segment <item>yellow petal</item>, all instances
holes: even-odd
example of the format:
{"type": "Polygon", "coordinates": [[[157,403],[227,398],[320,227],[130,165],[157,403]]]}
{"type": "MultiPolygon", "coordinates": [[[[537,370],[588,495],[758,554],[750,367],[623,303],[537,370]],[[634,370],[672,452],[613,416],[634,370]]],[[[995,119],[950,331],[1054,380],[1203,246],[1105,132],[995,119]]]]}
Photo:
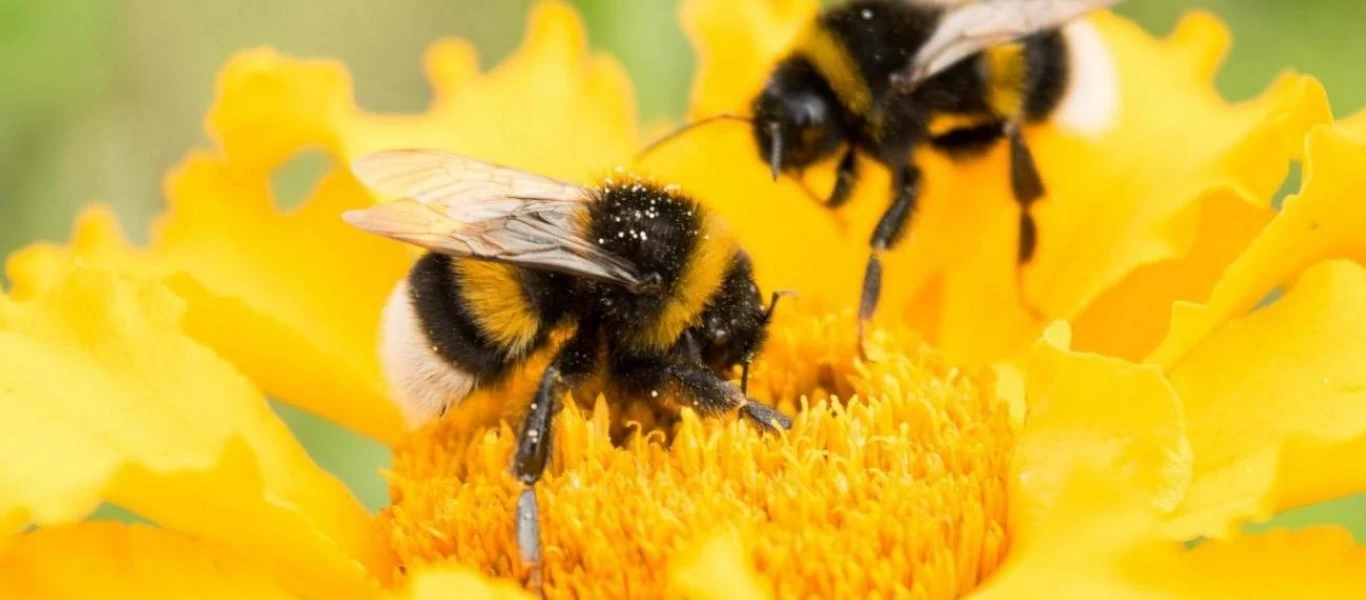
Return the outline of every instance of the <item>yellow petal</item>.
{"type": "Polygon", "coordinates": [[[1330,446],[1337,441],[1366,433],[1359,366],[1366,353],[1362,340],[1366,327],[1359,313],[1366,291],[1361,265],[1332,258],[1366,259],[1366,211],[1359,199],[1366,196],[1366,180],[1358,167],[1366,157],[1366,139],[1341,128],[1316,128],[1308,138],[1306,176],[1303,189],[1228,268],[1205,305],[1180,304],[1175,307],[1170,332],[1148,360],[1166,369],[1187,405],[1189,433],[1197,458],[1192,490],[1169,529],[1171,535],[1228,535],[1241,521],[1265,517],[1280,509],[1341,495],[1360,480],[1288,473],[1325,460],[1341,461],[1322,452],[1281,447],[1297,436],[1330,446]],[[1269,291],[1299,278],[1288,294],[1267,308],[1246,315],[1269,291]]]}
{"type": "Polygon", "coordinates": [[[312,597],[353,597],[371,586],[363,565],[375,556],[368,515],[343,486],[316,466],[251,384],[214,353],[182,333],[183,302],[162,286],[129,282],[105,271],[70,267],[47,288],[20,302],[0,296],[0,431],[0,523],[60,525],[79,521],[106,500],[172,529],[213,539],[265,565],[289,591],[312,597]]]}
{"type": "Polygon", "coordinates": [[[1033,535],[1013,545],[1008,559],[996,573],[968,597],[978,600],[1049,598],[1068,598],[1145,599],[1154,597],[1142,589],[1143,582],[1127,579],[1121,564],[1135,552],[1157,553],[1165,556],[1175,551],[1174,544],[1154,539],[1151,534],[1158,524],[1157,510],[1143,498],[1145,494],[1128,486],[1126,481],[1100,463],[1092,462],[1081,455],[1076,457],[1073,468],[1061,478],[1056,502],[1041,514],[1033,535]]]}
{"type": "Polygon", "coordinates": [[[1354,460],[1356,456],[1317,457],[1321,462],[1307,465],[1291,455],[1281,457],[1282,445],[1296,433],[1336,441],[1366,435],[1366,326],[1366,267],[1347,261],[1330,261],[1308,269],[1282,299],[1267,307],[1226,324],[1191,349],[1169,375],[1186,406],[1188,433],[1196,458],[1192,488],[1179,509],[1173,535],[1227,536],[1245,519],[1271,516],[1268,511],[1284,507],[1285,500],[1277,500],[1277,472],[1289,469],[1327,470],[1320,476],[1297,475],[1293,497],[1298,502],[1327,500],[1344,491],[1331,475],[1339,461],[1354,460]],[[1304,486],[1313,480],[1325,484],[1319,495],[1304,486]]]}
{"type": "Polygon", "coordinates": [[[1348,533],[1335,527],[1242,536],[1231,540],[1207,542],[1188,552],[1177,542],[1165,542],[1154,537],[1160,519],[1155,511],[1112,473],[1086,468],[1072,476],[1057,506],[1032,543],[1016,545],[1003,569],[971,597],[978,599],[1030,598],[1125,599],[1174,598],[1354,598],[1366,593],[1366,547],[1356,546],[1348,533]]]}
{"type": "Polygon", "coordinates": [[[350,77],[341,63],[329,60],[294,60],[283,57],[269,47],[239,52],[219,71],[215,84],[216,100],[206,116],[206,127],[221,156],[240,170],[259,175],[275,168],[304,148],[317,147],[335,151],[341,142],[334,130],[338,124],[352,120],[357,109],[352,98],[350,77]]]}
{"type": "Polygon", "coordinates": [[[388,391],[375,358],[379,315],[391,287],[403,274],[412,257],[405,247],[352,229],[338,218],[341,211],[370,203],[370,199],[349,176],[334,172],[324,177],[305,206],[287,215],[273,207],[267,172],[239,167],[203,153],[195,153],[167,179],[169,211],[157,224],[150,250],[130,248],[105,208],[89,210],[79,218],[71,244],[65,248],[42,243],[25,249],[11,258],[8,268],[19,298],[43,287],[45,265],[61,262],[65,254],[154,278],[166,278],[187,302],[186,329],[194,338],[214,348],[259,383],[267,393],[385,441],[395,441],[402,430],[401,419],[387,399],[388,391]]]}
{"type": "MultiPolygon", "coordinates": [[[[1208,198],[1232,198],[1261,214],[1300,149],[1300,138],[1309,126],[1330,119],[1322,87],[1308,77],[1286,75],[1253,101],[1231,106],[1212,91],[1212,77],[1229,40],[1221,26],[1205,14],[1188,17],[1169,39],[1155,40],[1118,16],[1103,13],[1089,20],[1119,75],[1118,110],[1108,129],[1088,136],[1060,126],[1035,127],[1028,135],[1051,193],[1036,208],[1041,234],[1039,253],[1026,274],[1028,303],[1048,317],[1075,317],[1142,265],[1172,261],[1192,279],[1228,254],[1197,247],[1203,214],[1222,215],[1228,210],[1206,207],[1208,198]],[[1182,260],[1198,250],[1204,253],[1187,264],[1182,260]]],[[[958,363],[979,363],[1016,355],[1025,350],[1043,327],[1016,298],[1015,255],[1017,210],[1008,192],[1006,153],[1001,147],[983,159],[954,162],[926,151],[917,155],[927,177],[911,238],[887,261],[883,315],[902,315],[922,329],[958,363]]],[[[702,128],[661,149],[646,164],[720,209],[753,255],[764,286],[797,288],[844,305],[855,301],[867,254],[866,237],[888,202],[886,173],[870,164],[851,207],[834,216],[815,204],[791,180],[773,185],[745,126],[733,123],[702,128]],[[789,231],[801,231],[802,244],[788,242],[789,231]],[[778,214],[786,227],[771,227],[778,214]]],[[[745,112],[764,75],[810,16],[813,2],[758,3],[739,8],[718,0],[693,0],[683,11],[703,66],[695,85],[693,118],[721,112],[745,112]],[[738,44],[727,41],[738,30],[753,38],[738,44]]],[[[1158,319],[1171,301],[1198,291],[1150,295],[1158,319]]],[[[807,181],[817,191],[828,189],[829,173],[816,168],[807,181]]],[[[1088,348],[1106,346],[1091,339],[1105,333],[1092,327],[1082,332],[1088,348]]]]}
{"type": "Polygon", "coordinates": [[[1281,449],[1274,481],[1261,501],[1261,506],[1256,507],[1258,514],[1274,514],[1293,508],[1311,505],[1328,499],[1345,497],[1366,491],[1366,463],[1360,459],[1366,455],[1366,434],[1344,440],[1331,440],[1305,435],[1296,435],[1288,438],[1281,449]],[[1332,469],[1323,467],[1332,464],[1332,469]]]}
{"type": "Polygon", "coordinates": [[[1139,362],[1162,340],[1170,323],[1173,304],[1180,301],[1200,301],[1207,298],[1225,269],[1272,218],[1273,212],[1253,205],[1225,190],[1212,192],[1199,202],[1198,221],[1193,244],[1185,256],[1144,265],[1135,269],[1117,285],[1102,294],[1074,319],[1076,348],[1139,362]]]}
{"type": "Polygon", "coordinates": [[[413,574],[408,585],[404,589],[387,595],[395,600],[449,600],[453,599],[468,600],[531,600],[533,596],[509,581],[493,582],[471,571],[448,568],[421,570],[413,574]]]}
{"type": "Polygon", "coordinates": [[[523,44],[489,73],[479,73],[473,47],[461,40],[446,40],[433,45],[426,56],[426,71],[436,96],[426,111],[418,114],[368,114],[354,104],[349,74],[339,62],[289,59],[268,48],[245,52],[233,58],[219,74],[218,100],[208,116],[209,131],[233,167],[270,171],[304,147],[319,146],[346,161],[382,148],[423,146],[451,150],[561,178],[582,181],[629,157],[636,145],[634,96],[624,68],[607,56],[590,55],[583,25],[575,10],[563,2],[540,2],[532,12],[523,44]]]}
{"type": "Polygon", "coordinates": [[[1339,120],[1336,124],[1337,127],[1360,136],[1366,136],[1366,110],[1362,110],[1349,117],[1339,120]]]}
{"type": "Polygon", "coordinates": [[[1027,539],[1058,500],[1066,479],[1080,461],[1098,465],[1121,475],[1143,492],[1154,505],[1168,510],[1179,502],[1191,479],[1191,448],[1186,439],[1181,402],[1157,368],[1132,364],[1119,359],[1067,350],[1065,325],[1059,324],[1050,329],[1048,338],[1038,343],[1030,355],[1026,377],[1027,413],[1015,453],[1010,501],[1012,534],[1016,540],[1027,539]]]}
{"type": "Polygon", "coordinates": [[[757,582],[757,575],[749,565],[749,559],[738,536],[734,531],[717,535],[705,542],[690,555],[686,555],[676,564],[671,581],[681,597],[699,600],[762,600],[769,597],[764,586],[757,582]]]}
{"type": "Polygon", "coordinates": [[[1306,268],[1326,258],[1353,258],[1359,261],[1366,260],[1366,204],[1360,201],[1366,194],[1366,179],[1360,167],[1366,160],[1366,136],[1358,136],[1339,128],[1318,127],[1307,138],[1305,177],[1300,194],[1287,199],[1282,211],[1227,270],[1204,305],[1182,303],[1174,307],[1169,334],[1146,360],[1169,370],[1176,366],[1191,349],[1222,324],[1248,311],[1278,286],[1294,279],[1306,268]]]}
{"type": "Polygon", "coordinates": [[[401,427],[375,359],[379,315],[390,288],[401,277],[411,258],[406,248],[355,231],[338,218],[341,211],[366,204],[369,198],[350,177],[335,171],[322,179],[305,205],[291,214],[282,214],[270,204],[267,174],[251,175],[205,154],[193,154],[168,180],[169,211],[156,226],[149,260],[189,276],[176,281],[175,289],[190,302],[187,331],[238,365],[270,394],[383,440],[393,441],[401,427]]]}
{"type": "Polygon", "coordinates": [[[84,209],[77,217],[68,252],[54,244],[39,242],[18,250],[7,258],[5,268],[11,284],[9,295],[14,300],[26,300],[51,288],[69,272],[73,255],[78,262],[87,260],[105,263],[124,271],[135,270],[137,253],[128,243],[114,213],[105,205],[94,205],[84,209]]]}
{"type": "Polygon", "coordinates": [[[299,598],[280,587],[262,567],[211,542],[167,530],[105,522],[91,522],[66,527],[38,530],[22,535],[0,553],[0,598],[32,600],[139,600],[147,598],[188,598],[236,600],[246,599],[279,600],[299,598]]]}
{"type": "Polygon", "coordinates": [[[1133,568],[1135,577],[1151,581],[1168,597],[1195,598],[1284,599],[1309,598],[1354,598],[1366,595],[1366,548],[1355,544],[1350,533],[1334,526],[1293,531],[1276,530],[1263,535],[1246,535],[1227,542],[1215,541],[1202,544],[1193,551],[1166,561],[1137,561],[1143,566],[1133,568]]]}
{"type": "MultiPolygon", "coordinates": [[[[1186,256],[1195,242],[1202,200],[1228,195],[1265,209],[1288,173],[1290,160],[1300,156],[1303,136],[1312,126],[1331,119],[1326,95],[1320,84],[1308,76],[1284,75],[1255,99],[1231,106],[1212,92],[1213,68],[1227,48],[1227,34],[1212,16],[1197,14],[1185,18],[1167,41],[1155,43],[1129,23],[1114,17],[1097,20],[1097,25],[1114,44],[1119,72],[1125,76],[1122,104],[1141,103],[1150,110],[1123,110],[1115,131],[1093,147],[1062,135],[1041,138],[1037,146],[1041,165],[1046,165],[1050,150],[1080,173],[1063,167],[1051,178],[1048,166],[1040,167],[1054,189],[1038,208],[1041,236],[1038,264],[1030,272],[1028,296],[1043,310],[1072,315],[1136,266],[1186,256]],[[1104,163],[1095,166],[1081,160],[1089,152],[1103,153],[1104,163]],[[1173,106],[1185,107],[1175,119],[1170,111],[1173,106]],[[1079,278],[1086,281],[1080,286],[1070,283],[1079,278]]],[[[1041,132],[1063,134],[1060,128],[1041,132]]]]}
{"type": "Polygon", "coordinates": [[[726,112],[748,113],[748,104],[760,91],[774,64],[791,46],[801,29],[809,24],[820,4],[814,0],[773,0],[758,2],[726,2],[710,0],[688,0],[681,4],[680,10],[683,27],[693,44],[697,62],[690,102],[690,118],[699,118],[726,112]]]}
{"type": "Polygon", "coordinates": [[[420,115],[359,115],[352,121],[339,123],[334,130],[340,142],[339,154],[351,158],[382,148],[422,146],[445,149],[571,181],[587,181],[606,173],[613,165],[622,164],[639,148],[634,91],[623,67],[612,57],[590,53],[582,20],[568,3],[542,0],[532,9],[522,46],[485,75],[477,72],[474,53],[466,42],[450,40],[434,44],[427,54],[427,72],[437,96],[428,110],[420,115]]]}

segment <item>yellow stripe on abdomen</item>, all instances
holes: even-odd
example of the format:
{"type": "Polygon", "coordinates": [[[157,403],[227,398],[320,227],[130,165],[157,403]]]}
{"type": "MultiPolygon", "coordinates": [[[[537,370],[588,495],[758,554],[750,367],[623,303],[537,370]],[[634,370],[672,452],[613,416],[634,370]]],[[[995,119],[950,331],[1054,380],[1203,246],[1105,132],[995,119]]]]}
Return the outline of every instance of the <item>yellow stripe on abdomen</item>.
{"type": "Polygon", "coordinates": [[[518,268],[504,263],[471,259],[454,259],[451,264],[461,289],[461,296],[481,332],[510,355],[520,355],[529,349],[539,330],[540,321],[534,308],[528,303],[519,281],[518,268]]]}
{"type": "Polygon", "coordinates": [[[931,116],[927,129],[931,137],[939,137],[957,130],[973,128],[993,123],[993,117],[979,114],[968,114],[938,113],[931,116]]]}
{"type": "Polygon", "coordinates": [[[993,112],[1008,120],[1018,119],[1023,113],[1027,90],[1028,72],[1028,64],[1024,53],[1025,47],[1023,43],[1010,43],[990,48],[984,51],[983,57],[986,62],[987,103],[993,112]]]}

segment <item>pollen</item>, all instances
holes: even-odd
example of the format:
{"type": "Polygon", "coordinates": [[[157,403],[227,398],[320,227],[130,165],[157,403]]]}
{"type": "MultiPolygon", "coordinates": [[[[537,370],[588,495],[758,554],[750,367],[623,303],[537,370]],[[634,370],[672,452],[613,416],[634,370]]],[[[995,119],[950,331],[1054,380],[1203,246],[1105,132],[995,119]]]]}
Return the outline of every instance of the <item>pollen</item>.
{"type": "MultiPolygon", "coordinates": [[[[750,395],[795,417],[791,431],[769,434],[732,415],[706,420],[683,408],[681,418],[657,422],[643,402],[616,402],[601,394],[578,394],[592,401],[568,403],[555,419],[550,467],[535,489],[540,506],[546,597],[678,597],[676,573],[686,558],[721,534],[740,539],[746,568],[773,597],[899,597],[956,598],[966,594],[996,568],[1007,552],[1006,486],[1013,436],[1005,403],[996,396],[990,375],[956,369],[906,330],[872,332],[880,360],[867,364],[856,359],[852,313],[823,314],[795,307],[777,314],[768,343],[751,372],[750,395]]],[[[538,366],[529,364],[526,373],[505,389],[471,397],[437,423],[416,432],[394,450],[390,504],[378,518],[396,582],[414,569],[436,564],[456,564],[515,580],[524,580],[514,536],[514,511],[521,486],[509,473],[519,413],[527,406],[538,366]]],[[[711,583],[724,594],[728,582],[711,583]]]]}

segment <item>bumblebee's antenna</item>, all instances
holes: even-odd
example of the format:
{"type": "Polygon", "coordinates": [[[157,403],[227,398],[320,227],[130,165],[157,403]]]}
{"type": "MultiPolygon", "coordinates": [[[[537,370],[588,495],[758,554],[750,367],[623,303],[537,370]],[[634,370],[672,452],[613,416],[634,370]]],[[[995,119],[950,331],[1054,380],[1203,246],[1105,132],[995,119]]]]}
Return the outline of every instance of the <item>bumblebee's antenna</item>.
{"type": "Polygon", "coordinates": [[[772,143],[769,160],[773,178],[775,182],[778,181],[781,175],[781,155],[782,149],[780,124],[775,121],[770,121],[768,127],[772,143]]]}
{"type": "Polygon", "coordinates": [[[779,300],[783,297],[789,296],[796,297],[799,293],[795,290],[787,290],[785,289],[772,292],[770,303],[765,312],[764,321],[766,324],[771,320],[779,300]]]}
{"type": "Polygon", "coordinates": [[[721,113],[683,125],[648,145],[635,155],[632,163],[637,163],[660,147],[682,135],[698,127],[720,121],[727,120],[754,123],[753,119],[745,116],[726,113],[721,113]]]}

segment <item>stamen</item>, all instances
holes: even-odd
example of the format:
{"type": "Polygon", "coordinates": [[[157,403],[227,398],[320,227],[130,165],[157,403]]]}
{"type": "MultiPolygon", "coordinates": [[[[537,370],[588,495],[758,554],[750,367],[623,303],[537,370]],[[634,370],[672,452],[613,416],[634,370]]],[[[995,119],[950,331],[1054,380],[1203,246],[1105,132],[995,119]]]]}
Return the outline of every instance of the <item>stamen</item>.
{"type": "MultiPolygon", "coordinates": [[[[656,597],[666,594],[672,563],[687,549],[727,529],[739,532],[753,566],[776,597],[866,597],[873,593],[952,598],[968,593],[1000,563],[1007,549],[1005,490],[1013,436],[1005,403],[994,395],[990,376],[965,374],[922,345],[907,331],[872,333],[871,343],[884,345],[885,360],[869,365],[855,361],[851,314],[800,315],[794,310],[775,314],[770,341],[752,367],[750,396],[797,417],[784,435],[765,434],[746,420],[733,417],[704,420],[685,410],[681,421],[661,431],[639,401],[617,405],[598,395],[595,402],[567,405],[557,419],[550,469],[535,488],[540,511],[546,597],[656,597]]],[[[510,425],[478,426],[508,409],[509,398],[529,398],[529,390],[508,389],[468,400],[435,426],[417,433],[395,450],[391,483],[393,502],[379,518],[392,553],[394,579],[422,564],[451,563],[506,577],[522,578],[512,524],[520,486],[506,473],[514,436],[510,425]]]]}

